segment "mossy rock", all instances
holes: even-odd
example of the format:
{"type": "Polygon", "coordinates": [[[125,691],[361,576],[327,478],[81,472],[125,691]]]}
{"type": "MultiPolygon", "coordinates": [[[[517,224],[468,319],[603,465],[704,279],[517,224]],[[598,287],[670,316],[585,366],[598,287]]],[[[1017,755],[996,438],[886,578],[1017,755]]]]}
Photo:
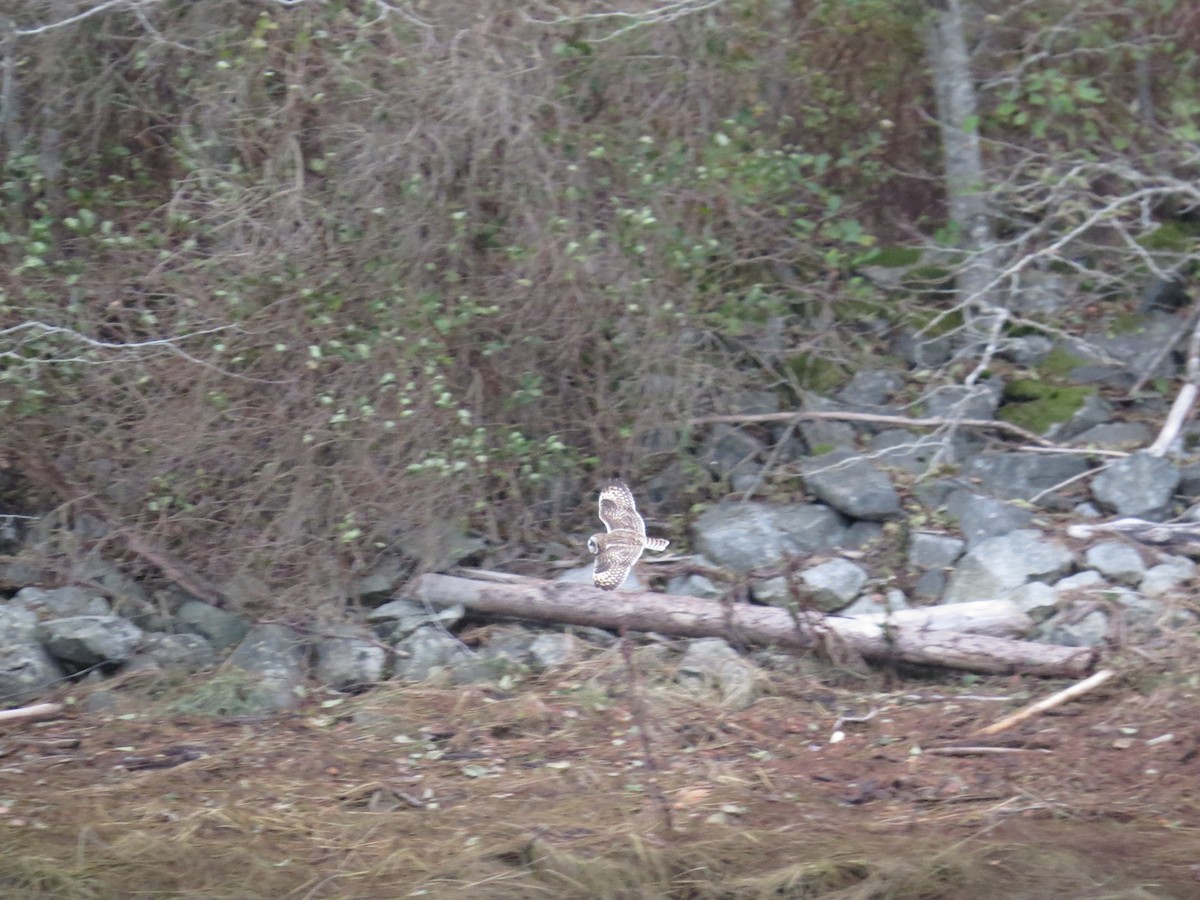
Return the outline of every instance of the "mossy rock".
{"type": "Polygon", "coordinates": [[[1077,368],[1087,364],[1087,360],[1074,355],[1060,347],[1055,346],[1046,356],[1037,368],[1039,373],[1052,378],[1064,378],[1077,368]]]}
{"type": "Polygon", "coordinates": [[[1051,426],[1068,421],[1081,407],[1087,398],[1095,393],[1095,388],[1086,386],[1056,385],[1034,379],[1019,379],[1006,384],[1003,396],[1003,405],[998,412],[998,417],[1002,420],[1039,434],[1045,433],[1051,426]]]}
{"type": "Polygon", "coordinates": [[[826,393],[842,385],[846,380],[846,374],[838,364],[811,354],[798,354],[787,359],[787,365],[801,387],[819,393],[826,393]]]}

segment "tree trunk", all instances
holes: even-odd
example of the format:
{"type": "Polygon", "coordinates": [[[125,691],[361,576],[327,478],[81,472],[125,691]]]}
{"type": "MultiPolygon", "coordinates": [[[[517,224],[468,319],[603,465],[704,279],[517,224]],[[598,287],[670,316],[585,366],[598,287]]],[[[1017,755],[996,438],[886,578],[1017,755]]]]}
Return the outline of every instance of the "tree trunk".
{"type": "Polygon", "coordinates": [[[647,592],[606,592],[588,585],[532,580],[515,583],[489,582],[428,573],[409,583],[407,595],[436,607],[461,605],[477,613],[612,629],[624,628],[685,637],[720,637],[736,642],[812,650],[838,640],[868,661],[892,661],[939,666],[983,673],[1019,673],[1076,678],[1088,673],[1096,660],[1092,649],[1034,643],[997,636],[1024,633],[1032,622],[1009,601],[988,601],[904,611],[881,617],[850,618],[715,601],[647,592]]]}

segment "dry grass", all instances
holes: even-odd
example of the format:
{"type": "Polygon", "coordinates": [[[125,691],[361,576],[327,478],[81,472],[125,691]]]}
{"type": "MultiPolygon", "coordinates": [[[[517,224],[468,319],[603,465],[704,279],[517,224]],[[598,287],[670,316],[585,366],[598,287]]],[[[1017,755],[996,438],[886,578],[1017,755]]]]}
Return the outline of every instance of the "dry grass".
{"type": "Polygon", "coordinates": [[[281,719],[207,718],[170,713],[180,688],[132,684],[117,694],[113,710],[3,733],[0,773],[0,887],[6,897],[381,897],[766,898],[1193,897],[1196,829],[1194,686],[1179,678],[1141,696],[1125,686],[1029,726],[1015,741],[1054,749],[1013,759],[912,756],[912,746],[952,743],[1028,694],[1001,678],[969,689],[909,685],[899,692],[851,694],[800,674],[774,679],[774,694],[738,713],[667,683],[671,668],[641,654],[662,787],[672,804],[676,831],[667,832],[650,796],[618,653],[609,649],[570,674],[523,684],[517,694],[482,685],[459,688],[381,687],[357,698],[317,697],[301,715],[281,719]],[[865,705],[881,710],[869,723],[846,726],[847,740],[831,745],[827,734],[837,715],[865,705]],[[981,694],[1008,694],[1008,704],[972,701],[981,694]],[[1169,732],[1172,740],[1151,745],[1146,740],[1169,732]]]}

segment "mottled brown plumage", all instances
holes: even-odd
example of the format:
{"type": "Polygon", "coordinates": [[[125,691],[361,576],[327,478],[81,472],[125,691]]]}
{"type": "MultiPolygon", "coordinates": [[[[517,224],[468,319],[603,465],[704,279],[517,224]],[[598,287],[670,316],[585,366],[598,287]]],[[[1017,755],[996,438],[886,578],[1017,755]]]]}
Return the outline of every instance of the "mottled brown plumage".
{"type": "Polygon", "coordinates": [[[601,489],[599,500],[599,515],[608,532],[593,534],[588,541],[588,550],[595,555],[593,579],[596,586],[606,590],[613,590],[623,583],[633,566],[646,548],[658,551],[665,550],[669,543],[665,538],[647,538],[643,519],[637,512],[634,499],[630,490],[623,482],[615,481],[601,489]]]}

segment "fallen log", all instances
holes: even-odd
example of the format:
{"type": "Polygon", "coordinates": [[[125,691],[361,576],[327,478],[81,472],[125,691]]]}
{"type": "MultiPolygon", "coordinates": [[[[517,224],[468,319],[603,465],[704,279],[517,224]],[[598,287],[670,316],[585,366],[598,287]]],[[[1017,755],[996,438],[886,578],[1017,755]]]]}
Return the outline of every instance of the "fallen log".
{"type": "Polygon", "coordinates": [[[461,605],[476,613],[574,625],[655,632],[682,637],[721,637],[736,642],[811,650],[824,646],[829,639],[839,640],[868,661],[892,661],[944,667],[989,674],[1029,674],[1057,677],[1081,677],[1089,672],[1097,660],[1093,649],[1034,643],[999,635],[1017,635],[1027,630],[1031,622],[1014,604],[1004,601],[952,605],[894,612],[881,621],[879,615],[861,618],[829,616],[814,612],[720,602],[666,594],[628,591],[607,592],[585,584],[531,580],[514,583],[483,581],[428,573],[415,579],[407,586],[406,595],[439,608],[461,605]],[[946,630],[947,623],[957,623],[958,630],[946,630]]]}

